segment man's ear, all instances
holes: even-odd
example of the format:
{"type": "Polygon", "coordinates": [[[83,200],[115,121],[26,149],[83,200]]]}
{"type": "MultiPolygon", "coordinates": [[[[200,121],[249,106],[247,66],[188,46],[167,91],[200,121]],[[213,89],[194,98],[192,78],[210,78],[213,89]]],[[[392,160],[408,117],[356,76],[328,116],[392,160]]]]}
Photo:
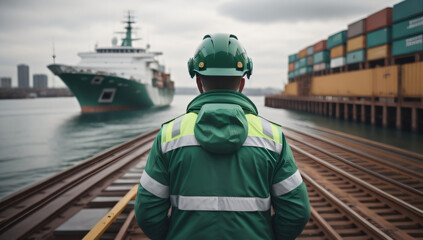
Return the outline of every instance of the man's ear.
{"type": "Polygon", "coordinates": [[[196,80],[197,86],[199,91],[201,92],[199,93],[203,93],[204,92],[201,80],[197,75],[196,80]]]}
{"type": "Polygon", "coordinates": [[[241,81],[240,86],[238,91],[241,93],[243,91],[245,84],[245,78],[242,78],[241,81]]]}

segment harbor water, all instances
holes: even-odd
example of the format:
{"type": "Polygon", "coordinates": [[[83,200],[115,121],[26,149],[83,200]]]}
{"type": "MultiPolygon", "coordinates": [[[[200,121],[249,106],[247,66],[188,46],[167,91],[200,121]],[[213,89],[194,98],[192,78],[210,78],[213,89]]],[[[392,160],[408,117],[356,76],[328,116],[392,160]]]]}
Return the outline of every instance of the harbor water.
{"type": "MultiPolygon", "coordinates": [[[[185,112],[186,106],[196,96],[192,95],[176,95],[170,106],[161,108],[135,111],[98,113],[94,114],[81,114],[77,99],[72,97],[62,98],[48,98],[13,100],[0,100],[0,199],[12,193],[77,164],[105,150],[130,139],[140,134],[159,127],[162,123],[180,115],[185,112]]],[[[401,131],[347,121],[333,119],[312,114],[286,110],[269,108],[264,106],[264,96],[250,97],[256,105],[260,115],[283,126],[298,128],[306,131],[315,126],[327,128],[351,134],[423,154],[423,134],[401,131]]]]}

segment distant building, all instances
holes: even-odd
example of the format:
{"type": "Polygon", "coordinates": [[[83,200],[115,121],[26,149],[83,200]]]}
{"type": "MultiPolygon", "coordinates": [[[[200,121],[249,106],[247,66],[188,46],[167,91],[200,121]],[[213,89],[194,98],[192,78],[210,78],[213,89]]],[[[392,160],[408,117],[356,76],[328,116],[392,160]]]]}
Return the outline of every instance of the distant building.
{"type": "Polygon", "coordinates": [[[47,75],[45,74],[34,74],[33,77],[33,88],[48,88],[48,82],[47,75]]]}
{"type": "Polygon", "coordinates": [[[12,83],[12,79],[9,77],[2,77],[0,80],[0,87],[3,88],[11,88],[12,83]]]}
{"type": "Polygon", "coordinates": [[[24,64],[20,64],[19,66],[18,64],[18,88],[29,88],[29,66],[24,64]]]}

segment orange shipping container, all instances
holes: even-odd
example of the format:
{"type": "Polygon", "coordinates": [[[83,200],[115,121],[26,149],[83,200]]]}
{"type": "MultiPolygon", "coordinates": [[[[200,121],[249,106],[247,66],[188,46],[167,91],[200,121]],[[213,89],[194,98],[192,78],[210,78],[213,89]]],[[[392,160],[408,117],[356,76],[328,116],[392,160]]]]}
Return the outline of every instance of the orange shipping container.
{"type": "Polygon", "coordinates": [[[339,45],[339,46],[332,48],[330,52],[330,56],[331,58],[335,58],[345,56],[345,45],[339,45]]]}
{"type": "Polygon", "coordinates": [[[366,37],[365,35],[361,35],[356,37],[355,37],[348,40],[347,43],[347,52],[351,52],[352,51],[361,49],[366,48],[366,37]]]}
{"type": "Polygon", "coordinates": [[[297,82],[293,82],[285,85],[285,90],[283,94],[284,95],[298,96],[298,86],[297,82]]]}
{"type": "Polygon", "coordinates": [[[415,63],[405,64],[401,66],[401,78],[402,82],[401,89],[402,95],[405,97],[423,97],[423,83],[422,79],[423,73],[423,62],[419,62],[415,63]]]}
{"type": "Polygon", "coordinates": [[[326,49],[326,44],[327,40],[323,40],[319,42],[314,45],[314,52],[316,53],[318,52],[326,49]]]}
{"type": "Polygon", "coordinates": [[[390,56],[391,46],[387,44],[385,45],[384,45],[367,49],[367,59],[368,61],[380,59],[389,57],[390,56]]]}
{"type": "Polygon", "coordinates": [[[398,71],[399,67],[398,65],[394,65],[394,66],[383,67],[379,67],[374,69],[373,86],[373,94],[378,97],[394,97],[398,95],[398,71]]]}
{"type": "Polygon", "coordinates": [[[295,63],[293,62],[289,64],[289,72],[296,70],[295,69],[295,63]]]}
{"type": "Polygon", "coordinates": [[[316,77],[313,77],[311,87],[311,94],[319,96],[338,96],[349,97],[353,96],[366,97],[376,96],[381,97],[392,97],[398,95],[398,72],[399,66],[395,65],[395,66],[382,67],[378,68],[328,75],[316,77]]]}
{"type": "Polygon", "coordinates": [[[298,53],[298,58],[302,58],[306,56],[307,54],[307,48],[306,48],[302,50],[298,53]]]}

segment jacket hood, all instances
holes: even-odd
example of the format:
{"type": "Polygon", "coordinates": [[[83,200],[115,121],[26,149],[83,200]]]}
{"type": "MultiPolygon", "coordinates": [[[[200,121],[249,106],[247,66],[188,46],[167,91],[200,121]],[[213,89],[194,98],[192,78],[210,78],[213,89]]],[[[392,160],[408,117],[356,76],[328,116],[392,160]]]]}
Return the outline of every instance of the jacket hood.
{"type": "Polygon", "coordinates": [[[253,103],[245,96],[235,91],[227,90],[217,90],[215,91],[208,91],[200,95],[191,102],[188,107],[188,112],[197,112],[198,114],[194,130],[194,135],[201,146],[206,150],[215,154],[227,154],[235,152],[240,148],[246,139],[248,134],[248,123],[245,114],[249,113],[257,115],[257,110],[253,103]]]}

